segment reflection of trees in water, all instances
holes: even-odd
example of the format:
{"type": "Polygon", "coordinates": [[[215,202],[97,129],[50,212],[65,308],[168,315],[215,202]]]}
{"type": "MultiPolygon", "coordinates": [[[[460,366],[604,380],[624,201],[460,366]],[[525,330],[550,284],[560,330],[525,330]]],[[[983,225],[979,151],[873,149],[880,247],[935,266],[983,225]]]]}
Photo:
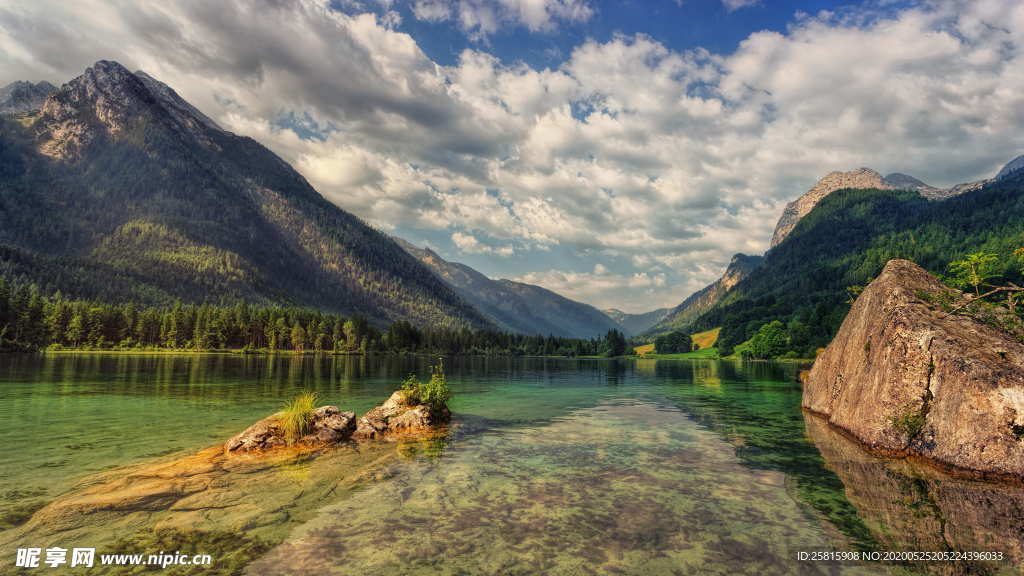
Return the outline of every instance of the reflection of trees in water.
{"type": "Polygon", "coordinates": [[[818,515],[823,516],[848,539],[853,549],[874,550],[878,545],[844,494],[844,486],[838,477],[826,469],[818,450],[806,439],[800,407],[801,389],[797,376],[800,365],[785,363],[714,361],[655,361],[656,365],[643,368],[654,371],[659,381],[666,386],[665,397],[695,421],[721,436],[723,440],[733,445],[735,454],[742,464],[752,469],[777,471],[785,474],[795,499],[818,515]]]}
{"type": "Polygon", "coordinates": [[[834,430],[822,419],[808,415],[806,419],[807,432],[820,451],[828,468],[837,474],[845,486],[847,498],[855,507],[883,549],[897,551],[1002,551],[1007,557],[1003,562],[940,562],[920,563],[914,567],[936,574],[1015,574],[1024,563],[1024,488],[952,478],[931,469],[900,460],[883,459],[868,454],[856,443],[834,430]]]}

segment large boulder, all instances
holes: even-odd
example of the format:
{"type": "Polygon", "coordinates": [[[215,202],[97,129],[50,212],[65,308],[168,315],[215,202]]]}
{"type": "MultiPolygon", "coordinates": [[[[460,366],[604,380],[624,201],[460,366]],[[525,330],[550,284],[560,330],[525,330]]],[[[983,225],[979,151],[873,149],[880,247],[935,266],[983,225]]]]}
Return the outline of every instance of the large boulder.
{"type": "Polygon", "coordinates": [[[397,390],[383,404],[371,410],[358,420],[357,427],[353,437],[360,439],[367,439],[378,438],[391,433],[411,433],[431,429],[450,420],[450,413],[447,408],[435,409],[427,405],[417,403],[416,399],[408,392],[403,390],[397,390]]]}
{"type": "Polygon", "coordinates": [[[1024,478],[1024,346],[1015,338],[966,314],[950,314],[940,302],[963,302],[964,295],[945,286],[913,262],[893,259],[857,299],[835,338],[804,378],[803,406],[874,449],[896,454],[917,456],[952,469],[966,470],[993,477],[1024,478]]]}
{"type": "MultiPolygon", "coordinates": [[[[339,442],[350,438],[356,428],[356,417],[354,412],[341,412],[336,406],[323,406],[313,411],[309,433],[297,439],[293,444],[305,447],[318,447],[339,442]]],[[[279,422],[281,413],[277,413],[254,424],[225,443],[224,448],[226,453],[236,453],[259,452],[290,445],[279,422]]]]}

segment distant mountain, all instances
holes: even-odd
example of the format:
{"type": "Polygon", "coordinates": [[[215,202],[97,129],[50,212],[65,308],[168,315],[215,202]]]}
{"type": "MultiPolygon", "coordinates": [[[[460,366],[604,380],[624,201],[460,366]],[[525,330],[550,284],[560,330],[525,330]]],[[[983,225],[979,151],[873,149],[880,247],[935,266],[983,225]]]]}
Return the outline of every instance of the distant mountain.
{"type": "Polygon", "coordinates": [[[1020,170],[1024,168],[1024,155],[1021,155],[1012,160],[1003,167],[996,175],[996,180],[1000,180],[1008,177],[1020,170]]]}
{"type": "Polygon", "coordinates": [[[850,287],[867,285],[891,258],[910,259],[933,273],[946,273],[949,262],[980,250],[999,254],[996,274],[1010,282],[1023,282],[1018,260],[1011,255],[1024,237],[1024,171],[1009,170],[1001,177],[978,185],[975,189],[939,202],[929,201],[913,190],[847,189],[829,194],[802,218],[785,240],[767,253],[762,265],[754,270],[722,300],[693,323],[694,331],[720,327],[719,348],[727,352],[754,335],[761,325],[777,320],[782,323],[789,352],[801,357],[813,357],[816,349],[829,343],[849,309],[850,287]]]}
{"type": "Polygon", "coordinates": [[[735,254],[722,277],[704,288],[694,293],[673,309],[660,321],[654,325],[646,333],[652,335],[670,332],[676,330],[688,331],[690,327],[701,315],[710,310],[721,301],[723,297],[762,264],[763,256],[750,256],[743,254],[735,254]]]}
{"type": "Polygon", "coordinates": [[[175,301],[245,301],[299,305],[348,314],[359,313],[380,324],[401,319],[419,324],[485,327],[494,326],[430,270],[386,236],[324,199],[287,163],[252,139],[225,131],[162,83],[143,73],[132,73],[115,62],[101,61],[49,95],[29,122],[0,119],[0,274],[79,298],[159,304],[175,301]]]}
{"type": "Polygon", "coordinates": [[[506,330],[527,334],[536,334],[583,338],[592,338],[620,328],[613,320],[592,306],[571,300],[541,287],[509,280],[493,280],[466,265],[447,261],[428,248],[420,248],[406,241],[396,238],[397,242],[411,254],[427,265],[442,279],[451,286],[467,301],[472,304],[498,326],[506,330]]]}
{"type": "MultiPolygon", "coordinates": [[[[821,179],[809,190],[799,198],[787,204],[776,226],[771,243],[772,248],[781,243],[792,231],[798,222],[826,197],[836,191],[843,189],[870,189],[911,190],[930,200],[943,200],[976,190],[993,180],[985,180],[959,184],[947,189],[936,188],[910,175],[899,173],[892,173],[884,177],[872,169],[863,167],[847,172],[832,172],[821,179]]],[[[1024,166],[1024,158],[1020,161],[1024,166]]]]}
{"type": "Polygon", "coordinates": [[[627,334],[640,334],[647,330],[666,317],[673,310],[670,308],[662,308],[640,314],[630,314],[617,309],[606,309],[601,311],[606,315],[620,325],[627,334]]]}
{"type": "Polygon", "coordinates": [[[0,89],[0,114],[22,115],[39,109],[46,98],[58,89],[45,80],[35,84],[25,81],[16,81],[0,89]]]}

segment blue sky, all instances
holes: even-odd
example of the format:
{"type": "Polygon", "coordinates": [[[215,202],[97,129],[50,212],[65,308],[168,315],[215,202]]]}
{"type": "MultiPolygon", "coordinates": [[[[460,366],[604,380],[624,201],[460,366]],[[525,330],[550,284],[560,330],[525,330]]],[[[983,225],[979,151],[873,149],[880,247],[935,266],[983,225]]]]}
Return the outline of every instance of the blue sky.
{"type": "Polygon", "coordinates": [[[289,161],[328,199],[372,224],[488,274],[535,283],[597,306],[638,312],[676,304],[720,275],[734,253],[764,253],[781,210],[828,172],[867,166],[884,173],[903,171],[938,187],[989,177],[1024,148],[1024,4],[1018,0],[948,0],[837,2],[814,0],[298,0],[180,0],[0,2],[0,84],[20,79],[65,83],[98,59],[112,59],[161,79],[226,129],[255,138],[289,161]]]}
{"type": "MultiPolygon", "coordinates": [[[[584,22],[567,23],[550,32],[533,32],[522,26],[504,29],[482,41],[475,41],[450,21],[432,22],[415,19],[411,4],[396,4],[390,7],[403,16],[402,30],[413,36],[425,52],[437,63],[453,65],[463,50],[478,47],[483,43],[487,50],[507,62],[522,61],[535,68],[558,66],[574,48],[588,38],[606,42],[616,34],[645,34],[676,51],[701,48],[720,54],[728,54],[734,51],[740,42],[754,32],[765,30],[784,31],[798,13],[815,14],[823,10],[838,11],[860,6],[861,2],[818,0],[766,0],[731,9],[721,0],[607,0],[593,3],[593,15],[584,22]]],[[[368,9],[384,13],[387,9],[364,2],[358,9],[340,2],[335,4],[339,10],[350,12],[368,9]]],[[[883,5],[886,10],[896,10],[900,3],[892,2],[883,5]]]]}

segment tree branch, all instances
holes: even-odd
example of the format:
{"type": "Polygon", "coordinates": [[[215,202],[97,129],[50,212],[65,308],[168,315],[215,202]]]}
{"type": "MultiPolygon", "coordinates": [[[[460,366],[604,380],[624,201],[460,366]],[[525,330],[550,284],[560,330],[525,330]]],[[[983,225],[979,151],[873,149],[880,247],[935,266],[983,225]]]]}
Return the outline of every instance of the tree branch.
{"type": "Polygon", "coordinates": [[[989,296],[1002,292],[1024,292],[1024,288],[1014,285],[1010,286],[1006,286],[998,287],[983,294],[970,298],[965,302],[949,311],[944,317],[948,317],[979,300],[981,300],[989,296]]]}

